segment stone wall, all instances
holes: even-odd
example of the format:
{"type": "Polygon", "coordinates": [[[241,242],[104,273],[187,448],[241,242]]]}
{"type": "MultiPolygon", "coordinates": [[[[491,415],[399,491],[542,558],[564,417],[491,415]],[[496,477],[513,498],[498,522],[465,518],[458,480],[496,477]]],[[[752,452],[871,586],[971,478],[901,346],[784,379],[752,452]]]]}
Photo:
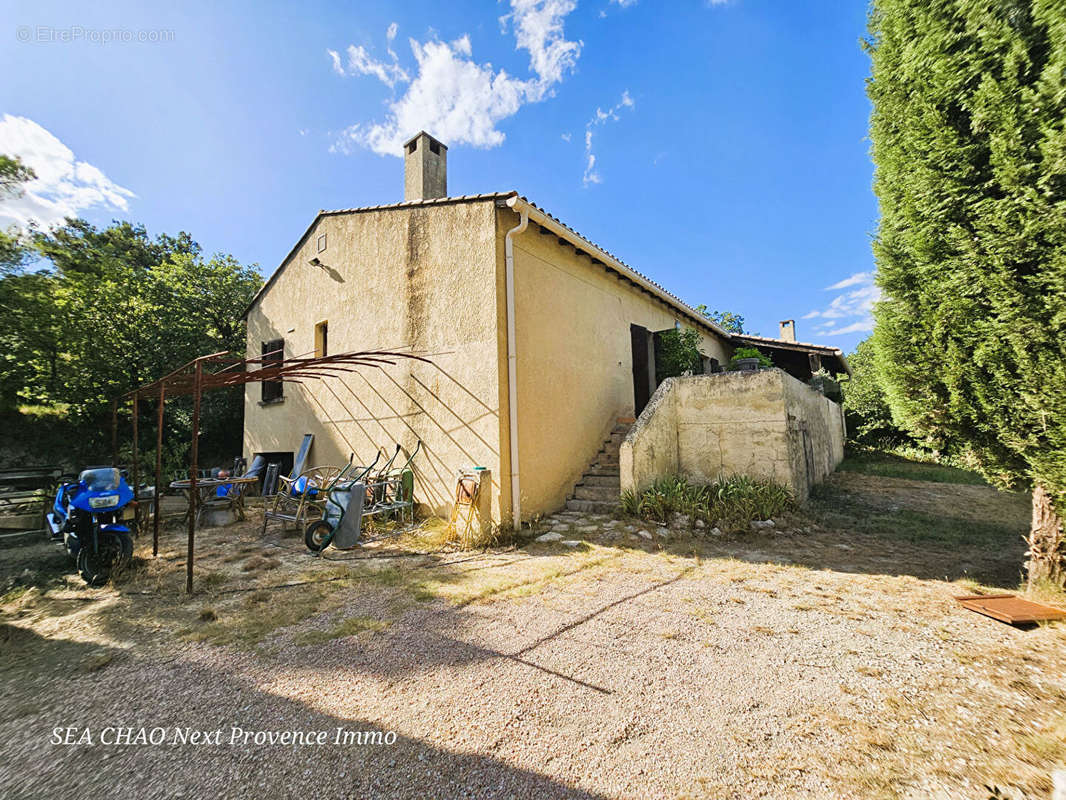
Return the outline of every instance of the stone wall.
{"type": "Polygon", "coordinates": [[[621,445],[620,458],[622,490],[640,491],[662,476],[679,473],[703,483],[739,473],[789,486],[800,501],[806,500],[811,486],[823,480],[843,460],[844,426],[842,408],[780,369],[671,378],[663,382],[621,445]]]}

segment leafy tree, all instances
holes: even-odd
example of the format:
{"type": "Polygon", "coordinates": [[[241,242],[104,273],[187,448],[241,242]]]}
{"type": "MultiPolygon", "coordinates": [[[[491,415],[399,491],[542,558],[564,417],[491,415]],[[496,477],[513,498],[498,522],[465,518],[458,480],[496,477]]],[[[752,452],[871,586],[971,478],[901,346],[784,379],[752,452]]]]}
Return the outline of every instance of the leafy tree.
{"type": "MultiPolygon", "coordinates": [[[[0,232],[0,315],[5,321],[0,328],[0,410],[11,408],[17,401],[17,391],[35,378],[31,364],[35,344],[32,340],[41,320],[41,281],[32,275],[16,275],[29,258],[30,251],[24,238],[16,229],[0,232]]],[[[24,193],[23,184],[37,176],[16,157],[0,155],[0,203],[19,197],[24,193]]]]}
{"type": "MultiPolygon", "coordinates": [[[[23,164],[19,158],[0,154],[0,203],[20,197],[24,194],[24,184],[36,177],[34,171],[23,164]]],[[[0,231],[0,276],[5,275],[24,264],[29,254],[29,250],[22,236],[16,230],[0,231]]]]}
{"type": "Polygon", "coordinates": [[[0,199],[21,196],[25,190],[22,185],[36,178],[34,170],[24,164],[19,157],[0,154],[0,199]]]}
{"type": "Polygon", "coordinates": [[[700,304],[694,307],[699,312],[714,322],[727,331],[737,334],[744,334],[744,317],[733,312],[727,311],[711,311],[706,304],[700,304]]]}
{"type": "Polygon", "coordinates": [[[842,377],[843,406],[846,414],[849,439],[860,444],[871,446],[895,445],[914,442],[912,438],[894,423],[882,381],[876,369],[873,341],[869,338],[859,343],[854,352],[847,357],[852,371],[851,375],[842,377]]]}
{"type": "MultiPolygon", "coordinates": [[[[0,278],[0,311],[8,322],[0,330],[0,405],[9,409],[26,400],[67,410],[72,439],[84,454],[109,450],[107,435],[110,399],[167,373],[196,356],[226,350],[238,355],[244,352],[245,334],[242,312],[262,282],[258,272],[220,254],[206,260],[189,234],[150,237],[143,227],[121,221],[101,230],[82,220],[72,220],[54,231],[36,233],[32,242],[41,260],[32,270],[13,268],[0,278]]],[[[204,396],[204,443],[211,441],[222,456],[240,450],[243,393],[238,389],[204,396]]],[[[166,430],[175,442],[188,440],[188,398],[177,398],[167,404],[166,430]]],[[[153,425],[146,424],[142,453],[154,440],[153,425]]],[[[151,403],[144,403],[141,413],[151,414],[151,403]]]]}
{"type": "Polygon", "coordinates": [[[972,451],[984,476],[1001,487],[1033,487],[1033,524],[1029,536],[1029,580],[1066,584],[1066,553],[1061,516],[1066,510],[1066,18],[1060,0],[873,0],[867,48],[873,63],[867,90],[873,103],[871,134],[881,218],[875,249],[883,300],[876,309],[875,359],[893,415],[914,435],[942,440],[972,451]]]}
{"type": "Polygon", "coordinates": [[[702,372],[702,361],[699,346],[701,338],[698,332],[690,328],[674,328],[656,334],[657,341],[656,350],[656,379],[659,384],[668,377],[681,376],[685,371],[702,372]]]}

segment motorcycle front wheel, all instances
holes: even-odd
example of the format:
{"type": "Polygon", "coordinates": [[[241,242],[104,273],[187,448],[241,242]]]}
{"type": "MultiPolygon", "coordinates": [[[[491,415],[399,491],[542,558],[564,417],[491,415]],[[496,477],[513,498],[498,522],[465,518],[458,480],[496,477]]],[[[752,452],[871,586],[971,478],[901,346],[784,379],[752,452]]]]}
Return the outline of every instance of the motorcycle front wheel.
{"type": "Polygon", "coordinates": [[[130,534],[112,534],[100,536],[98,551],[94,553],[90,545],[84,546],[79,550],[77,564],[80,575],[88,585],[95,586],[103,584],[109,579],[114,568],[129,561],[133,552],[133,542],[130,534]]]}

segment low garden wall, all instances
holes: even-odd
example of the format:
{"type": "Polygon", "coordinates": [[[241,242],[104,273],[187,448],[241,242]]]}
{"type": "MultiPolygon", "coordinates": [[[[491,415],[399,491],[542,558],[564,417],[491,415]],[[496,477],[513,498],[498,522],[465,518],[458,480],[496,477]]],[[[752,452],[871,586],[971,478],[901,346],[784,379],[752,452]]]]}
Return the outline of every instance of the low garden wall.
{"type": "Polygon", "coordinates": [[[822,481],[842,461],[845,433],[842,407],[780,369],[669,378],[661,384],[620,447],[621,490],[641,491],[659,478],[680,473],[703,483],[738,473],[788,486],[801,502],[807,498],[810,487],[822,481]]]}

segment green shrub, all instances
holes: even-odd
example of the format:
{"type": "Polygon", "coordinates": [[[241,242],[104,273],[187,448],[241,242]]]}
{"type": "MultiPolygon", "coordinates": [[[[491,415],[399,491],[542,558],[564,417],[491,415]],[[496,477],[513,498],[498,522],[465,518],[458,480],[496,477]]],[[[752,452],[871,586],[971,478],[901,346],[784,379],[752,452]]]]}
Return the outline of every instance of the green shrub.
{"type": "Polygon", "coordinates": [[[666,523],[672,514],[679,513],[727,528],[742,528],[754,519],[767,519],[792,507],[794,499],[789,489],[774,483],[738,475],[707,484],[691,483],[688,478],[679,475],[660,479],[647,489],[639,493],[628,491],[623,494],[621,500],[623,513],[648,520],[666,523]]]}
{"type": "Polygon", "coordinates": [[[773,366],[772,360],[756,348],[752,347],[741,347],[736,349],[727,367],[728,370],[733,371],[740,369],[736,362],[741,359],[754,358],[759,359],[760,366],[768,368],[773,366]]]}
{"type": "Polygon", "coordinates": [[[702,364],[699,346],[701,338],[698,332],[690,328],[672,329],[655,334],[658,342],[656,349],[656,379],[659,384],[667,378],[680,376],[688,371],[698,374],[702,372],[702,364]]]}

